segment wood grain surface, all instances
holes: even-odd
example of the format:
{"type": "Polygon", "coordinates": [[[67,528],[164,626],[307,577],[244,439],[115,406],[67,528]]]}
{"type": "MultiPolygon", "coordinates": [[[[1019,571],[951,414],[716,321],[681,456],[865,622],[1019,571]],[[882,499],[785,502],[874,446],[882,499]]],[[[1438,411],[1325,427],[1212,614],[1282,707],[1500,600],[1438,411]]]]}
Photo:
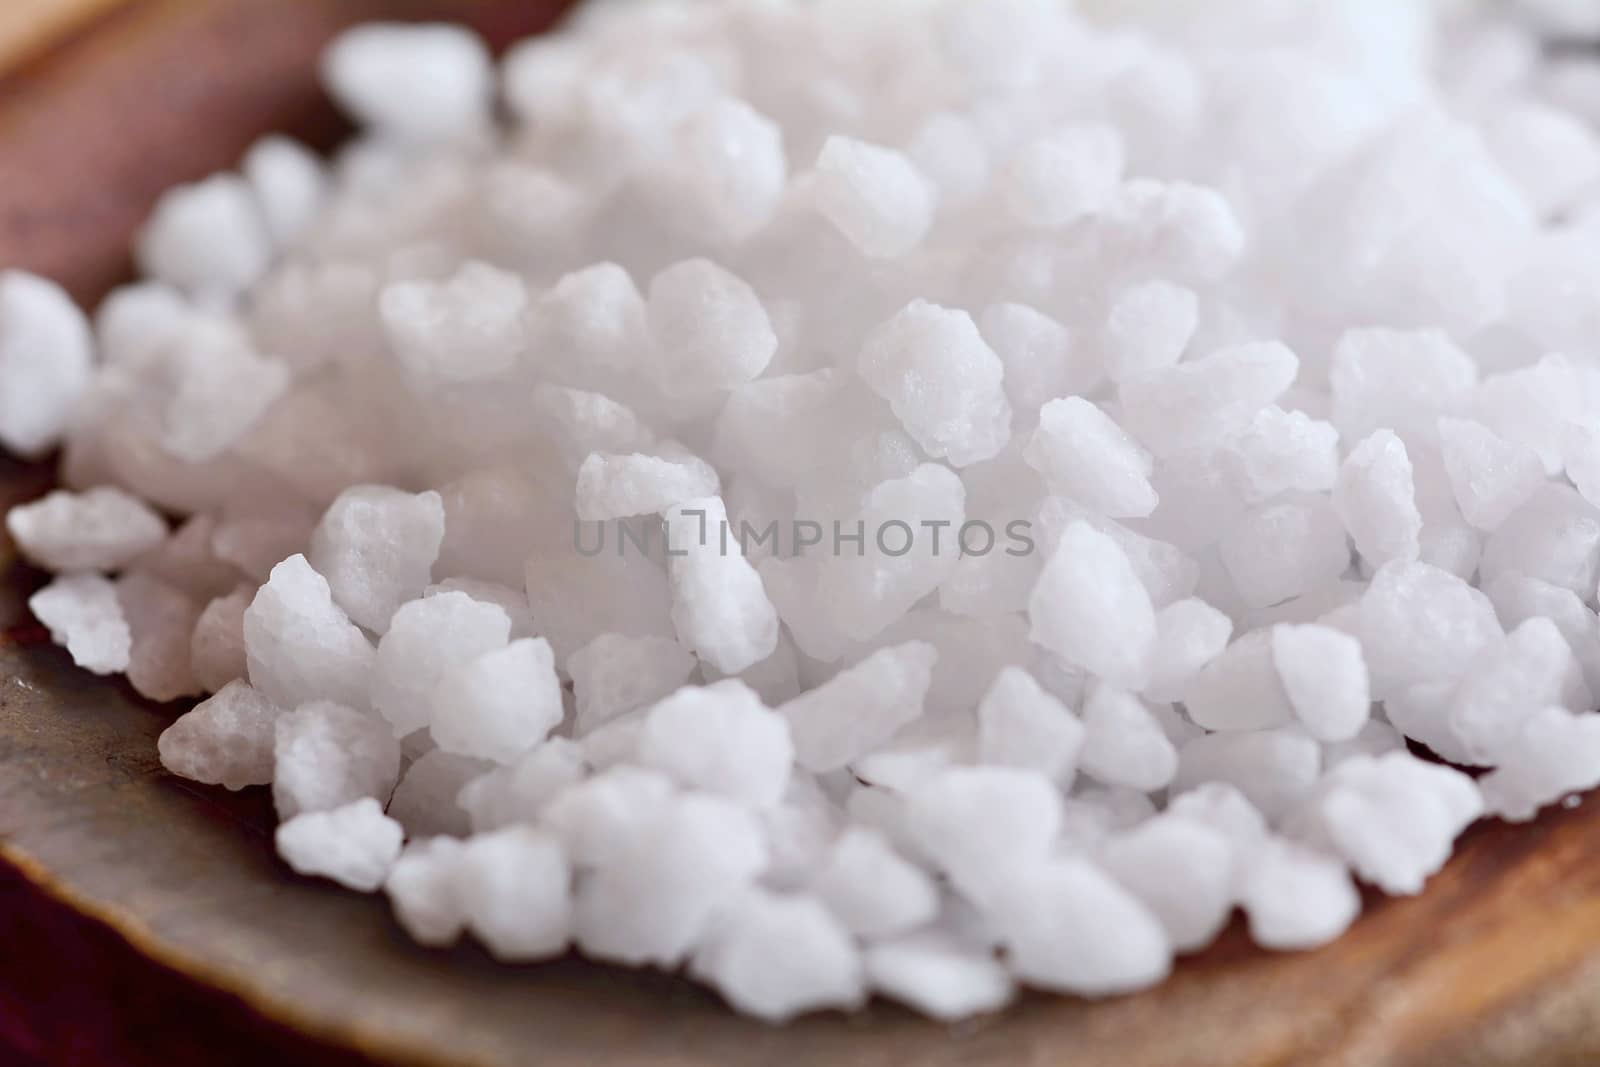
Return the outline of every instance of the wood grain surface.
{"type": "MultiPolygon", "coordinates": [[[[179,710],[141,704],[122,685],[77,672],[26,617],[22,598],[39,576],[16,564],[0,539],[0,966],[0,1037],[20,1063],[314,1063],[638,1065],[784,1064],[1194,1067],[1467,1067],[1600,1064],[1600,801],[1551,811],[1529,826],[1478,825],[1420,898],[1376,900],[1345,939],[1318,953],[1278,956],[1253,949],[1239,922],[1158,990],[1102,1003],[1031,995],[1001,1015],[950,1028],[878,1003],[856,1016],[823,1015],[777,1029],[731,1015],[715,998],[671,976],[617,971],[573,960],[537,967],[503,968],[470,946],[439,953],[411,945],[381,902],[293,876],[271,853],[271,811],[262,789],[235,795],[177,780],[160,770],[154,739],[179,710]]],[[[318,45],[341,23],[379,13],[432,14],[440,6],[360,0],[131,0],[65,47],[0,81],[0,267],[26,265],[64,277],[82,298],[94,297],[126,271],[125,241],[157,190],[227,163],[259,132],[283,127],[326,144],[339,130],[309,79],[318,45]]],[[[551,4],[486,2],[458,6],[499,38],[546,20],[551,4]]],[[[50,471],[0,461],[0,505],[43,491],[50,471]]]]}

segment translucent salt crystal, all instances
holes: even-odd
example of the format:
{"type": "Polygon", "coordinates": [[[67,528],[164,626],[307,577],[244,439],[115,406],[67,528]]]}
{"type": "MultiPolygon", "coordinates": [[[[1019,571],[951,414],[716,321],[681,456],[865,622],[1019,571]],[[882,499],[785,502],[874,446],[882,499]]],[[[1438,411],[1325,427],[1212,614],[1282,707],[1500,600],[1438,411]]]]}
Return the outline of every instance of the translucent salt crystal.
{"type": "Polygon", "coordinates": [[[1062,823],[1062,798],[1049,779],[1033,771],[999,767],[950,767],[913,786],[907,793],[903,827],[912,842],[969,898],[982,905],[1003,890],[1013,877],[1043,861],[1050,853],[1062,823]]]}
{"type": "MultiPolygon", "coordinates": [[[[602,551],[594,553],[534,553],[528,556],[525,573],[527,597],[532,615],[539,620],[539,635],[550,641],[559,667],[579,649],[603,633],[674,638],[669,580],[663,566],[632,546],[618,547],[619,530],[611,528],[602,551]]],[[[674,541],[676,550],[684,548],[674,541]]]]}
{"type": "Polygon", "coordinates": [[[183,592],[161,580],[143,572],[132,572],[117,579],[117,595],[132,638],[126,674],[130,683],[141,696],[159,703],[196,695],[202,690],[193,674],[190,657],[190,640],[201,606],[183,592]]]}
{"type": "Polygon", "coordinates": [[[1168,814],[1155,817],[1127,831],[1110,836],[1097,855],[1105,870],[1158,917],[1177,952],[1197,951],[1214,940],[1230,916],[1234,902],[1232,879],[1233,850],[1225,834],[1191,818],[1168,814]],[[1181,879],[1172,878],[1174,867],[1185,872],[1181,879]]]}
{"type": "Polygon", "coordinates": [[[1438,428],[1445,462],[1456,501],[1465,519],[1479,530],[1493,531],[1524,503],[1546,479],[1540,457],[1528,447],[1503,440],[1479,423],[1441,417],[1438,428]]]}
{"type": "Polygon", "coordinates": [[[606,848],[604,862],[578,885],[574,911],[576,943],[588,955],[598,960],[675,966],[711,931],[719,913],[739,900],[765,865],[766,854],[761,827],[747,810],[731,800],[707,795],[687,795],[636,813],[637,821],[606,848]]]}
{"type": "Polygon", "coordinates": [[[269,232],[275,244],[282,248],[301,237],[323,209],[328,195],[329,180],[323,162],[304,145],[287,137],[272,135],[261,139],[252,146],[242,160],[241,170],[253,189],[269,232]]]}
{"type": "Polygon", "coordinates": [[[1566,429],[1563,444],[1563,462],[1566,475],[1586,501],[1593,504],[1600,500],[1600,429],[1582,426],[1572,426],[1566,429]]]}
{"type": "Polygon", "coordinates": [[[463,28],[442,24],[371,23],[342,33],[323,55],[321,72],[324,85],[345,112],[380,134],[408,141],[445,141],[469,136],[487,125],[493,89],[493,67],[482,41],[463,28]]]}
{"type": "Polygon", "coordinates": [[[1573,592],[1524,575],[1508,573],[1485,585],[1484,591],[1491,601],[1503,626],[1514,627],[1533,618],[1547,618],[1557,626],[1579,664],[1591,695],[1600,691],[1600,618],[1573,592]]]}
{"type": "Polygon", "coordinates": [[[626,268],[607,260],[564,275],[530,307],[528,324],[532,342],[542,358],[574,363],[579,368],[596,365],[621,370],[637,366],[648,350],[649,339],[645,301],[626,268]]]}
{"type": "Polygon", "coordinates": [[[941,209],[958,208],[969,203],[982,192],[990,177],[991,163],[987,146],[973,123],[956,112],[944,111],[929,116],[916,131],[904,149],[913,164],[936,186],[941,209]]]}
{"type": "Polygon", "coordinates": [[[281,822],[274,835],[278,854],[299,874],[327,878],[351,889],[370,893],[383,885],[401,852],[403,832],[399,823],[385,816],[381,802],[371,797],[365,797],[331,810],[306,812],[281,822]]]}
{"type": "Polygon", "coordinates": [[[63,289],[53,282],[21,271],[0,271],[0,446],[27,458],[40,455],[56,445],[68,427],[82,395],[89,389],[94,359],[93,344],[87,319],[63,289]]]}
{"type": "Polygon", "coordinates": [[[163,767],[181,777],[234,790],[251,785],[270,784],[274,771],[275,723],[284,712],[243,681],[233,681],[177,719],[158,737],[158,750],[163,767]]]}
{"type": "Polygon", "coordinates": [[[1040,409],[1038,426],[1023,453],[1028,464],[1043,475],[1052,492],[1067,496],[1089,509],[1113,518],[1144,517],[1154,511],[1159,499],[1148,481],[1153,467],[1151,456],[1102,410],[1081,397],[1050,400],[1040,409]]]}
{"type": "Polygon", "coordinates": [[[1403,442],[1391,431],[1379,429],[1356,446],[1342,464],[1333,495],[1334,507],[1363,557],[1375,567],[1392,560],[1415,559],[1419,553],[1422,518],[1416,503],[1412,465],[1403,442]]]}
{"type": "Polygon", "coordinates": [[[571,932],[571,870],[559,841],[549,833],[525,826],[515,826],[471,837],[462,848],[456,868],[457,893],[468,928],[496,959],[509,962],[527,962],[555,958],[565,953],[571,932]]]}
{"type": "Polygon", "coordinates": [[[726,673],[736,673],[770,656],[776,648],[780,621],[755,568],[746,560],[730,528],[725,505],[719,497],[705,497],[678,504],[667,510],[665,527],[672,596],[672,621],[681,644],[726,673]]]}
{"type": "Polygon", "coordinates": [[[1247,234],[1227,199],[1213,188],[1182,181],[1163,182],[1143,177],[1124,182],[1100,218],[1105,255],[1113,263],[1137,264],[1181,283],[1212,281],[1225,275],[1239,260],[1247,244],[1247,234]]]}
{"type": "Polygon", "coordinates": [[[315,701],[300,706],[279,716],[275,722],[273,797],[280,818],[290,818],[302,812],[334,809],[366,796],[386,802],[398,779],[400,768],[400,745],[381,718],[328,701],[315,701]]]}
{"type": "Polygon", "coordinates": [[[1293,706],[1274,665],[1271,630],[1255,630],[1240,636],[1194,674],[1182,690],[1182,698],[1191,718],[1207,730],[1255,730],[1287,724],[1293,720],[1293,706]]]}
{"type": "Polygon", "coordinates": [[[149,553],[135,562],[135,567],[204,603],[223,595],[240,590],[240,573],[236,567],[216,555],[212,542],[217,520],[211,515],[197,515],[189,518],[169,537],[149,553]]]}
{"type": "Polygon", "coordinates": [[[1332,420],[1347,440],[1360,440],[1381,427],[1396,429],[1430,427],[1437,415],[1451,413],[1464,405],[1477,380],[1477,366],[1443,332],[1360,329],[1347,332],[1336,343],[1331,368],[1332,420]]]}
{"type": "Polygon", "coordinates": [[[1481,650],[1463,675],[1451,701],[1450,728],[1473,763],[1498,764],[1500,754],[1518,734],[1525,719],[1548,706],[1568,706],[1580,710],[1590,707],[1591,696],[1561,630],[1549,619],[1533,618],[1519,624],[1507,636],[1481,650]]]}
{"type": "Polygon", "coordinates": [[[1568,486],[1551,483],[1541,486],[1494,531],[1485,542],[1480,563],[1481,580],[1487,584],[1505,573],[1518,573],[1569,589],[1586,600],[1592,599],[1600,569],[1600,511],[1568,486]]]}
{"type": "Polygon", "coordinates": [[[76,493],[59,489],[32,503],[12,507],[5,515],[6,529],[23,556],[36,565],[54,572],[115,571],[161,544],[167,537],[167,523],[139,499],[119,489],[105,485],[76,493]]]}
{"type": "Polygon", "coordinates": [[[1017,667],[1007,667],[998,674],[978,707],[978,756],[985,765],[1011,766],[1035,770],[1065,787],[1071,783],[1084,742],[1085,725],[1057,698],[1045,690],[1029,672],[1017,667]]]}
{"type": "Polygon", "coordinates": [[[52,640],[69,651],[75,664],[97,674],[112,674],[127,670],[132,639],[114,584],[98,575],[79,574],[58,578],[29,598],[28,606],[33,615],[49,629],[52,640]]]}
{"type": "Polygon", "coordinates": [[[1374,698],[1382,699],[1389,693],[1412,683],[1458,680],[1484,648],[1501,636],[1501,628],[1487,597],[1451,574],[1422,563],[1395,562],[1378,569],[1361,600],[1359,619],[1362,645],[1368,664],[1374,698]]]}
{"type": "Polygon", "coordinates": [[[1027,226],[1061,227],[1100,210],[1111,198],[1120,184],[1126,156],[1122,136],[1115,127],[1105,124],[1082,124],[1063,127],[1045,134],[1025,144],[1009,159],[1000,178],[1006,206],[1012,218],[1027,226]]]}
{"type": "Polygon", "coordinates": [[[384,331],[401,366],[418,382],[428,386],[489,381],[509,377],[526,344],[523,320],[528,298],[522,278],[481,262],[469,261],[444,281],[402,281],[389,284],[380,295],[379,308],[384,331]]]}
{"type": "Polygon", "coordinates": [[[222,173],[190,185],[179,185],[161,194],[135,242],[135,256],[145,274],[189,293],[207,298],[234,295],[258,281],[268,268],[272,255],[272,240],[266,219],[249,183],[239,175],[222,173]]]}
{"type": "Polygon", "coordinates": [[[585,762],[596,771],[601,771],[635,762],[637,758],[638,741],[644,725],[643,709],[623,715],[584,735],[579,741],[585,762]]]}
{"type": "Polygon", "coordinates": [[[1126,786],[1144,791],[1153,791],[1168,785],[1177,769],[1178,753],[1156,719],[1137,697],[1108,685],[1099,685],[1090,697],[1083,712],[1083,743],[1079,761],[1080,769],[1104,784],[1126,786]]]}
{"type": "Polygon", "coordinates": [[[716,244],[743,241],[767,224],[778,209],[788,175],[781,128],[740,99],[719,99],[689,118],[673,132],[673,150],[656,190],[687,232],[716,244]]]}
{"type": "Polygon", "coordinates": [[[1355,736],[1369,719],[1371,701],[1365,661],[1359,640],[1345,633],[1322,625],[1278,625],[1270,631],[1273,663],[1298,720],[1313,737],[1326,742],[1345,741],[1355,736]]]}
{"type": "Polygon", "coordinates": [[[556,674],[552,650],[546,640],[527,637],[446,668],[435,685],[429,699],[434,711],[429,732],[444,751],[507,764],[541,741],[561,722],[564,713],[560,682],[556,674]]]}
{"type": "MultiPolygon", "coordinates": [[[[1593,129],[1574,114],[1545,104],[1525,100],[1501,104],[1490,111],[1484,129],[1489,148],[1528,200],[1531,207],[1542,216],[1553,215],[1572,205],[1600,176],[1600,143],[1593,129]]],[[[1579,18],[1588,20],[1592,35],[1600,32],[1600,23],[1586,12],[1579,18]]],[[[1558,7],[1556,0],[1543,0],[1533,6],[1558,7]]],[[[1571,4],[1573,11],[1580,11],[1583,5],[1571,4]]]]}
{"type": "Polygon", "coordinates": [[[581,736],[626,713],[653,703],[671,693],[688,680],[696,665],[696,658],[675,641],[657,637],[633,637],[623,634],[602,634],[569,657],[566,670],[572,678],[576,700],[576,732],[581,736]]]}
{"type": "Polygon", "coordinates": [[[1226,347],[1197,360],[1184,362],[1123,383],[1119,392],[1123,406],[1122,424],[1146,447],[1160,457],[1212,444],[1248,426],[1258,411],[1274,403],[1295,380],[1300,362],[1293,352],[1280,343],[1268,342],[1226,347]]]}
{"type": "MultiPolygon", "coordinates": [[[[405,828],[407,838],[412,839],[443,835],[465,838],[471,830],[470,817],[458,800],[459,794],[472,781],[484,774],[493,765],[484,761],[451,753],[438,748],[433,748],[413,759],[405,768],[388,802],[387,813],[405,828]]],[[[409,738],[405,752],[411,754],[409,738]]]]}
{"type": "Polygon", "coordinates": [[[188,463],[202,463],[222,456],[239,443],[288,389],[292,372],[283,361],[257,353],[246,343],[201,334],[183,341],[176,358],[181,367],[178,385],[163,414],[162,448],[169,454],[188,463]]]}
{"type": "Polygon", "coordinates": [[[822,558],[814,594],[826,626],[829,622],[848,641],[873,642],[915,605],[937,589],[953,573],[960,556],[959,532],[965,522],[965,488],[958,476],[942,465],[924,462],[903,477],[882,481],[863,496],[854,533],[843,519],[835,529],[837,548],[815,549],[832,553],[822,558]],[[854,548],[844,539],[860,537],[854,548]]]}
{"type": "Polygon", "coordinates": [[[451,837],[436,837],[409,842],[393,866],[383,886],[399,923],[418,944],[428,947],[444,947],[454,943],[466,926],[465,904],[457,876],[466,843],[451,837]]]}
{"type": "Polygon", "coordinates": [[[1486,811],[1516,823],[1531,820],[1539,808],[1554,803],[1569,793],[1585,792],[1600,783],[1600,761],[1600,719],[1588,712],[1576,713],[1556,706],[1538,710],[1521,722],[1515,736],[1500,749],[1497,769],[1479,780],[1486,811]]]}
{"type": "Polygon", "coordinates": [[[807,895],[774,893],[752,888],[731,904],[692,959],[690,973],[712,984],[736,1009],[771,1022],[781,1022],[803,1013],[824,1008],[854,1009],[865,999],[861,958],[848,933],[819,901],[807,895]]]}
{"type": "Polygon", "coordinates": [[[702,460],[687,454],[681,458],[643,454],[616,455],[596,452],[585,459],[578,472],[576,506],[578,518],[588,522],[661,512],[673,505],[718,494],[721,487],[716,471],[702,460]]]}
{"type": "Polygon", "coordinates": [[[1148,594],[1122,549],[1109,537],[1081,521],[1066,528],[1029,601],[1032,640],[1111,684],[1137,691],[1148,681],[1156,639],[1155,613],[1148,594]]]}
{"type": "Polygon", "coordinates": [[[1198,323],[1198,298],[1193,290],[1160,279],[1131,285],[1117,294],[1107,314],[1100,340],[1105,371],[1112,381],[1120,384],[1170,368],[1178,363],[1196,331],[1198,323]]]}
{"type": "Polygon", "coordinates": [[[1252,608],[1278,604],[1336,579],[1347,569],[1350,559],[1349,544],[1334,505],[1320,495],[1302,495],[1271,502],[1250,510],[1227,531],[1217,549],[1240,598],[1252,608]]]}
{"type": "Polygon", "coordinates": [[[329,699],[359,708],[369,705],[376,653],[368,639],[333,602],[327,582],[299,554],[275,566],[267,583],[258,591],[242,618],[250,684],[282,707],[293,707],[310,700],[329,699]]]}
{"type": "Polygon", "coordinates": [[[1025,303],[998,303],[986,307],[978,321],[982,337],[1003,363],[1003,388],[1019,424],[1031,421],[1032,414],[1053,399],[1089,392],[1102,378],[1101,370],[1094,362],[1093,357],[1064,324],[1025,303]]]}
{"type": "Polygon", "coordinates": [[[647,307],[648,326],[658,348],[652,369],[661,388],[671,394],[689,394],[707,390],[730,389],[759,377],[777,350],[777,338],[762,302],[748,283],[712,261],[701,258],[680,261],[657,274],[650,280],[647,307]]]}
{"type": "Polygon", "coordinates": [[[1161,701],[1182,699],[1189,684],[1198,672],[1227,648],[1233,627],[1232,621],[1224,614],[1202,600],[1187,598],[1170,604],[1156,612],[1157,633],[1151,677],[1143,692],[1148,698],[1161,701]]]}
{"type": "Polygon", "coordinates": [[[568,739],[556,737],[536,746],[511,763],[480,774],[461,787],[455,801],[467,814],[473,832],[483,832],[518,823],[538,823],[545,805],[569,787],[583,780],[587,772],[581,747],[568,739]]]}
{"type": "Polygon", "coordinates": [[[1145,988],[1164,979],[1171,969],[1173,946],[1159,919],[1146,906],[1097,867],[1081,859],[1065,858],[1042,863],[1008,881],[991,913],[1012,970],[1021,980],[1042,989],[1088,996],[1102,996],[1145,988]]]}
{"type": "Polygon", "coordinates": [[[231,564],[250,579],[265,583],[279,563],[306,550],[315,524],[315,516],[297,512],[276,515],[244,513],[233,516],[224,515],[217,523],[212,535],[212,548],[218,558],[231,564]]]}
{"type": "Polygon", "coordinates": [[[882,835],[870,829],[850,828],[838,837],[811,881],[810,888],[855,936],[872,939],[891,937],[911,931],[936,918],[940,908],[939,894],[931,878],[918,867],[901,856],[882,835]]]}
{"type": "Polygon", "coordinates": [[[933,930],[874,944],[866,949],[864,959],[870,985],[875,991],[936,1019],[952,1021],[999,1010],[1011,1001],[1016,989],[1004,966],[987,950],[974,948],[933,930]]]}
{"type": "Polygon", "coordinates": [[[1251,854],[1241,884],[1241,904],[1248,918],[1251,937],[1258,945],[1275,950],[1304,950],[1327,944],[1345,931],[1360,911],[1360,897],[1342,862],[1328,855],[1276,838],[1251,854]]]}
{"type": "Polygon", "coordinates": [[[1338,432],[1330,423],[1311,418],[1301,411],[1286,411],[1276,406],[1262,408],[1242,432],[1230,442],[1224,455],[1224,462],[1233,485],[1247,503],[1259,503],[1285,492],[1320,492],[1334,488],[1339,470],[1338,432]]]}
{"type": "Polygon", "coordinates": [[[381,634],[400,605],[420,596],[427,585],[444,536],[445,514],[439,493],[429,491],[417,495],[382,486],[356,486],[342,492],[325,513],[312,535],[308,560],[327,580],[335,600],[358,625],[381,634]]]}
{"type": "Polygon", "coordinates": [[[510,622],[504,610],[493,604],[478,603],[464,593],[445,593],[408,602],[396,612],[378,645],[372,670],[371,705],[390,722],[397,737],[432,723],[437,709],[433,702],[435,689],[452,670],[508,645],[510,622]]]}
{"type": "Polygon", "coordinates": [[[915,641],[879,650],[825,682],[780,706],[777,710],[789,722],[797,764],[811,772],[823,773],[841,768],[880,747],[902,727],[921,716],[938,654],[928,642],[915,641]]]}
{"type": "Polygon", "coordinates": [[[1003,386],[1004,364],[983,338],[968,313],[916,299],[864,337],[857,359],[857,370],[873,391],[886,400],[907,431],[931,458],[945,458],[958,468],[996,456],[1010,439],[1011,411],[1003,386]]]}
{"type": "Polygon", "coordinates": [[[832,136],[824,143],[816,161],[813,194],[817,208],[862,254],[874,258],[897,258],[917,248],[932,225],[937,205],[937,189],[902,152],[842,136],[832,136]]]}
{"type": "Polygon", "coordinates": [[[708,664],[701,664],[701,675],[709,682],[730,678],[738,678],[758,693],[765,704],[776,707],[800,695],[803,688],[800,677],[799,657],[794,642],[784,631],[780,631],[778,646],[772,655],[736,674],[729,675],[708,664]]]}
{"type": "Polygon", "coordinates": [[[685,787],[723,795],[759,808],[777,804],[787,788],[794,752],[786,719],[766,708],[752,689],[732,678],[705,686],[686,686],[652,706],[645,715],[637,749],[640,764],[664,772],[685,787]]]}
{"type": "Polygon", "coordinates": [[[1320,771],[1321,753],[1316,740],[1293,727],[1267,730],[1233,731],[1207,735],[1187,743],[1180,752],[1178,770],[1170,788],[1176,794],[1206,783],[1221,782],[1234,786],[1269,820],[1277,818],[1314,788],[1320,771]]]}

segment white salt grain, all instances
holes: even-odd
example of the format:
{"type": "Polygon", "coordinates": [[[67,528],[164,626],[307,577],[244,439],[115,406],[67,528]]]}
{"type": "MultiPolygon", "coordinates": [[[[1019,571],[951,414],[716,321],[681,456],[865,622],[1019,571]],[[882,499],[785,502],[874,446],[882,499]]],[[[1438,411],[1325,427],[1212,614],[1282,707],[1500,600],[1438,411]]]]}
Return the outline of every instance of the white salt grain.
{"type": "Polygon", "coordinates": [[[824,1008],[853,1009],[865,999],[860,955],[848,934],[818,901],[808,896],[775,894],[754,888],[733,903],[713,934],[696,954],[689,969],[721,991],[736,1008],[771,1022],[781,1022],[803,1013],[824,1008]]]}
{"type": "Polygon", "coordinates": [[[893,847],[877,832],[860,828],[847,829],[834,843],[811,884],[812,891],[856,936],[873,939],[891,937],[918,928],[938,916],[940,905],[937,888],[925,872],[896,853],[893,847]]]}
{"type": "Polygon", "coordinates": [[[88,321],[66,292],[51,281],[15,270],[0,272],[0,445],[25,457],[38,456],[55,446],[70,423],[82,394],[90,387],[94,356],[88,321]]]}
{"type": "Polygon", "coordinates": [[[1158,499],[1148,480],[1153,468],[1151,456],[1104,412],[1080,396],[1048,401],[1039,412],[1039,424],[1023,453],[1028,464],[1043,475],[1050,489],[1106,516],[1114,518],[1146,517],[1157,507],[1158,499]]]}
{"type": "Polygon", "coordinates": [[[945,458],[958,467],[994,457],[1009,441],[1011,412],[1002,384],[1004,365],[984,341],[971,317],[965,312],[917,300],[866,336],[858,357],[858,371],[869,386],[888,403],[909,434],[934,458],[945,458]]]}
{"type": "Polygon", "coordinates": [[[564,713],[561,689],[548,641],[527,637],[446,668],[436,683],[429,699],[433,707],[430,733],[444,751],[505,764],[511,762],[538,743],[561,722],[564,713]]]}
{"type": "Polygon", "coordinates": [[[403,832],[399,823],[385,816],[379,800],[367,797],[335,809],[302,813],[281,823],[274,834],[277,852],[297,873],[327,878],[352,889],[370,893],[383,885],[401,852],[403,832]]]}
{"type": "Polygon", "coordinates": [[[132,636],[114,585],[98,575],[80,574],[58,578],[28,599],[29,610],[49,629],[53,641],[66,648],[77,665],[98,674],[114,674],[129,667],[132,636]]]}
{"type": "Polygon", "coordinates": [[[327,580],[335,600],[356,623],[373,632],[382,633],[401,604],[419,597],[431,579],[431,570],[444,536],[445,514],[440,496],[433,491],[414,495],[379,486],[358,486],[344,491],[330,506],[313,532],[307,560],[327,580]]]}
{"type": "Polygon", "coordinates": [[[1136,690],[1142,688],[1150,674],[1156,639],[1155,613],[1148,593],[1135,574],[1127,556],[1113,539],[1082,522],[1068,526],[1030,596],[1031,638],[1037,643],[1113,684],[1136,690]]]}
{"type": "Polygon", "coordinates": [[[273,780],[276,721],[284,712],[244,682],[238,680],[227,683],[212,697],[194,707],[161,733],[157,746],[163,767],[184,778],[237,790],[250,785],[269,785],[273,780]]]}
{"type": "Polygon", "coordinates": [[[938,197],[934,186],[902,152],[837,135],[826,140],[816,161],[814,196],[818,210],[865,255],[874,258],[893,258],[906,254],[920,244],[932,224],[938,197]]]}
{"type": "Polygon", "coordinates": [[[1006,667],[997,676],[978,707],[978,757],[983,763],[1036,770],[1065,787],[1071,784],[1084,743],[1085,725],[1060,701],[1043,689],[1030,673],[1018,667],[1006,667]]]}
{"type": "Polygon", "coordinates": [[[787,789],[794,752],[786,719],[766,708],[754,691],[738,680],[730,679],[702,687],[686,687],[654,705],[646,712],[638,741],[638,760],[642,765],[663,771],[683,786],[720,794],[760,807],[774,806],[787,789]]]}
{"type": "Polygon", "coordinates": [[[307,703],[275,719],[273,800],[281,818],[289,818],[302,812],[333,809],[367,796],[386,802],[400,774],[400,748],[383,719],[327,701],[307,703]]]}
{"type": "Polygon", "coordinates": [[[324,84],[342,107],[355,118],[389,136],[412,141],[434,141],[469,136],[486,125],[493,83],[489,54],[479,39],[461,28],[439,24],[404,25],[376,23],[343,33],[324,56],[322,70],[324,84]]]}
{"type": "Polygon", "coordinates": [[[887,742],[899,729],[921,716],[938,654],[933,645],[918,641],[879,650],[816,688],[782,705],[777,711],[788,720],[795,747],[796,762],[809,771],[822,773],[842,768],[887,742]]]}
{"type": "Polygon", "coordinates": [[[138,498],[114,487],[97,487],[78,494],[59,489],[34,502],[11,508],[6,514],[6,529],[24,557],[36,565],[56,572],[115,571],[159,545],[167,536],[166,522],[138,498]]]}
{"type": "Polygon", "coordinates": [[[1312,736],[1327,742],[1350,740],[1367,721],[1370,711],[1370,694],[1365,663],[1359,640],[1329,627],[1314,625],[1273,627],[1271,639],[1273,662],[1297,718],[1312,736]]]}

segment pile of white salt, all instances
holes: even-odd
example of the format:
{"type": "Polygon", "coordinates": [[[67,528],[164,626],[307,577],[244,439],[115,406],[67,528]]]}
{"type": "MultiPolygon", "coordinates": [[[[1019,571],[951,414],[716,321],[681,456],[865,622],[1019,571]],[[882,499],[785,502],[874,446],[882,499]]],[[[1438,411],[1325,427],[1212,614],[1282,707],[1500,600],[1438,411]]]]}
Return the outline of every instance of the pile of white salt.
{"type": "Polygon", "coordinates": [[[433,946],[470,934],[506,961],[563,954],[686,971],[766,1019],[888,996],[945,1019],[998,1009],[1019,985],[1097,996],[1152,985],[1242,909],[1262,946],[1305,949],[1337,937],[1359,912],[1358,883],[1415,894],[1479,815],[1519,820],[1600,778],[1600,256],[1600,62],[1541,50],[1540,30],[1598,33],[1590,4],[1218,1],[1199,18],[1186,2],[729,2],[597,5],[494,66],[479,41],[450,26],[371,26],[348,33],[326,55],[327,88],[365,130],[328,165],[280,137],[261,142],[234,172],[167,193],[137,245],[147,280],[114,292],[90,324],[53,284],[16,272],[0,275],[0,443],[25,456],[64,444],[63,490],[9,512],[6,526],[27,558],[59,575],[30,605],[78,663],[161,701],[211,694],[160,739],[169,770],[230,788],[272,784],[281,854],[296,870],[387,894],[407,931],[433,946]]]}

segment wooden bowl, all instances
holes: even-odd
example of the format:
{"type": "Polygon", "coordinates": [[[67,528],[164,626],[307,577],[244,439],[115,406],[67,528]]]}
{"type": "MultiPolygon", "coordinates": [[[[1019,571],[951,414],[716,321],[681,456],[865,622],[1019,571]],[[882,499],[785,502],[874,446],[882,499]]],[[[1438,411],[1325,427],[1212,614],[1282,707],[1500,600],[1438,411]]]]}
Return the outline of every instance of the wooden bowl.
{"type": "MultiPolygon", "coordinates": [[[[500,967],[471,945],[442,953],[413,946],[391,921],[384,901],[293,876],[272,854],[270,804],[263,789],[236,795],[178,780],[159,768],[154,739],[178,711],[138,702],[123,686],[78,672],[26,617],[22,595],[40,579],[0,549],[0,981],[0,1059],[7,1063],[596,1065],[835,1064],[971,1067],[977,1063],[1130,1067],[1344,1065],[1600,1064],[1600,807],[1591,800],[1521,827],[1479,825],[1418,899],[1376,899],[1346,938],[1317,953],[1281,956],[1255,950],[1237,921],[1211,950],[1182,962],[1170,982],[1141,995],[1099,1002],[1031,995],[1000,1015],[949,1028],[881,1003],[850,1017],[830,1013],[776,1028],[735,1016],[710,995],[677,978],[566,961],[535,967],[500,967]]],[[[334,30],[359,18],[450,14],[476,24],[498,43],[547,24],[561,4],[539,0],[438,3],[373,0],[80,0],[106,9],[62,44],[0,78],[0,268],[21,266],[60,278],[86,303],[128,274],[127,241],[157,192],[230,164],[259,133],[278,128],[328,146],[342,129],[314,85],[315,54],[334,30]]],[[[50,470],[0,461],[0,506],[43,491],[50,470]]]]}

